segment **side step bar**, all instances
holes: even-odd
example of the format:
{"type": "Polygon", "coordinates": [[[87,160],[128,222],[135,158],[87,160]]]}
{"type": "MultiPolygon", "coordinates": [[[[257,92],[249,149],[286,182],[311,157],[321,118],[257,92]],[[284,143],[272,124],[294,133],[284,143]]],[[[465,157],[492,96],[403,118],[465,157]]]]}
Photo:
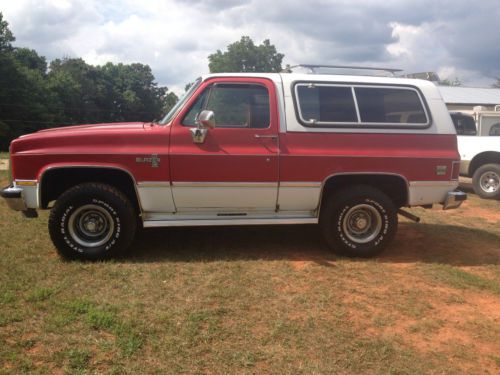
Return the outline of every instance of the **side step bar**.
{"type": "Polygon", "coordinates": [[[160,227],[171,227],[194,226],[225,226],[248,225],[267,225],[290,224],[318,224],[318,218],[258,218],[252,219],[247,218],[243,219],[237,218],[232,218],[230,219],[201,219],[179,220],[148,220],[144,221],[143,225],[145,228],[160,227]]]}

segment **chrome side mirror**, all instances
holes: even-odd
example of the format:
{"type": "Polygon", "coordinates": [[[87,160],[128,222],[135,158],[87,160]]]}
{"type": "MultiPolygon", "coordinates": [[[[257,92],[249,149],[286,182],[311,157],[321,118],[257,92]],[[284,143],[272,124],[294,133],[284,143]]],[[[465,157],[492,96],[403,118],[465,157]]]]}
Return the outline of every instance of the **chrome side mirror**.
{"type": "Polygon", "coordinates": [[[197,119],[197,123],[199,128],[206,129],[215,128],[215,116],[213,111],[207,110],[203,110],[199,115],[197,119]]]}
{"type": "Polygon", "coordinates": [[[192,136],[193,143],[204,143],[207,134],[209,129],[215,127],[215,120],[214,111],[204,110],[198,115],[196,122],[198,127],[190,129],[192,136]]]}

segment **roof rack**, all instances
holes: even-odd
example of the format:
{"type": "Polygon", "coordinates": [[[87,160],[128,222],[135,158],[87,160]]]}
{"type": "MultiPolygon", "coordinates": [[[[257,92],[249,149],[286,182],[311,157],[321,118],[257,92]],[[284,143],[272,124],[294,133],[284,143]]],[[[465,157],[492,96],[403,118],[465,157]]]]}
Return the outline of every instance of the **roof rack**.
{"type": "Polygon", "coordinates": [[[434,82],[438,82],[441,81],[437,73],[433,72],[419,72],[415,73],[411,73],[402,75],[401,77],[408,78],[418,79],[422,79],[434,82]]]}
{"type": "Polygon", "coordinates": [[[328,69],[343,69],[358,70],[377,71],[381,71],[389,73],[394,76],[396,76],[396,73],[402,71],[402,69],[387,68],[377,67],[352,66],[338,65],[332,65],[310,64],[297,64],[299,65],[289,66],[285,69],[285,72],[291,72],[291,69],[296,68],[304,68],[309,69],[309,73],[313,74],[317,74],[317,69],[325,68],[328,69]]]}

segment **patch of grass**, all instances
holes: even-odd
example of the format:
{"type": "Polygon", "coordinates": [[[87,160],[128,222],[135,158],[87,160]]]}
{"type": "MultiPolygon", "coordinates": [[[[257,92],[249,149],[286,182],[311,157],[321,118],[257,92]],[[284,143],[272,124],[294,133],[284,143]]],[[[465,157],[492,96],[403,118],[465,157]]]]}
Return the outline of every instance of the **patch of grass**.
{"type": "Polygon", "coordinates": [[[26,298],[28,302],[40,302],[44,301],[48,299],[55,293],[55,289],[51,288],[43,287],[36,287],[28,294],[27,298],[26,298]]]}
{"type": "Polygon", "coordinates": [[[72,299],[64,303],[64,307],[68,309],[72,314],[79,315],[84,314],[95,308],[95,303],[87,299],[81,298],[75,298],[77,299],[72,299]]]}
{"type": "Polygon", "coordinates": [[[466,304],[467,302],[464,297],[457,294],[452,294],[448,296],[445,301],[448,304],[460,304],[458,305],[466,304]]]}
{"type": "Polygon", "coordinates": [[[24,319],[23,318],[20,312],[13,310],[4,310],[0,311],[0,327],[8,325],[11,323],[20,322],[24,319]]]}
{"type": "Polygon", "coordinates": [[[230,352],[226,354],[231,358],[231,361],[237,365],[239,367],[243,368],[247,368],[254,367],[258,358],[258,356],[254,353],[250,351],[233,351],[235,352],[230,352]]]}
{"type": "Polygon", "coordinates": [[[14,293],[11,291],[7,290],[5,291],[0,291],[0,304],[11,304],[15,302],[16,301],[16,297],[14,293]]]}
{"type": "Polygon", "coordinates": [[[36,340],[32,339],[28,339],[24,340],[20,340],[18,343],[18,346],[24,349],[30,349],[34,347],[36,343],[36,340]]]}
{"type": "Polygon", "coordinates": [[[431,334],[434,333],[440,329],[444,324],[443,320],[437,319],[424,319],[426,320],[421,320],[416,323],[412,325],[408,328],[408,332],[413,333],[431,334]]]}
{"type": "Polygon", "coordinates": [[[126,325],[121,327],[114,332],[118,335],[117,342],[117,346],[120,348],[121,352],[124,357],[131,357],[143,347],[145,342],[145,337],[133,329],[129,329],[132,327],[126,325]]]}
{"type": "Polygon", "coordinates": [[[500,295],[500,282],[482,277],[449,265],[437,264],[425,267],[424,271],[425,275],[433,280],[449,285],[454,288],[461,289],[468,289],[470,288],[483,290],[492,293],[496,295],[500,295]]]}
{"type": "Polygon", "coordinates": [[[101,330],[109,332],[117,336],[116,343],[124,356],[129,357],[133,355],[144,346],[145,336],[139,332],[130,324],[120,319],[115,309],[106,305],[100,306],[87,299],[74,299],[63,306],[73,315],[83,315],[87,326],[94,330],[101,330]]]}
{"type": "Polygon", "coordinates": [[[479,339],[484,342],[490,342],[495,343],[500,336],[500,327],[496,321],[489,319],[485,319],[477,320],[469,320],[465,325],[465,329],[472,333],[476,339],[479,339]]]}
{"type": "Polygon", "coordinates": [[[500,356],[496,355],[490,355],[489,357],[495,362],[497,367],[500,367],[500,356]]]}
{"type": "Polygon", "coordinates": [[[100,330],[98,329],[111,330],[118,325],[116,313],[102,309],[91,309],[86,316],[86,322],[89,327],[93,329],[100,330]]]}
{"type": "Polygon", "coordinates": [[[9,178],[9,172],[6,170],[0,170],[0,185],[2,188],[6,186],[8,184],[9,178]]]}
{"type": "Polygon", "coordinates": [[[79,371],[85,370],[89,365],[92,355],[88,350],[75,349],[71,349],[64,352],[64,356],[67,360],[69,369],[79,371]]]}
{"type": "Polygon", "coordinates": [[[0,152],[0,159],[9,159],[9,153],[7,152],[0,152]]]}
{"type": "Polygon", "coordinates": [[[390,326],[394,325],[396,319],[394,316],[390,315],[381,314],[374,317],[372,322],[373,326],[377,328],[381,328],[390,326]]]}
{"type": "Polygon", "coordinates": [[[423,298],[420,291],[404,289],[395,295],[394,308],[398,311],[410,317],[419,319],[429,315],[433,308],[427,299],[423,298]]]}

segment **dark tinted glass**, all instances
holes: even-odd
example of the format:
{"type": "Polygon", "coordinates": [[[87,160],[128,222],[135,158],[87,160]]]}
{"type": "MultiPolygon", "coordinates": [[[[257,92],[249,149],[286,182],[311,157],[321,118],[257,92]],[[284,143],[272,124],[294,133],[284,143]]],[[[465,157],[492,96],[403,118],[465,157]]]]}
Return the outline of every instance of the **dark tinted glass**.
{"type": "Polygon", "coordinates": [[[490,129],[489,134],[491,136],[500,136],[500,123],[496,123],[498,124],[494,124],[490,129]]]}
{"type": "Polygon", "coordinates": [[[472,116],[468,116],[460,114],[451,114],[451,117],[458,135],[476,135],[477,133],[475,122],[472,116]]]}
{"type": "Polygon", "coordinates": [[[183,125],[193,126],[196,125],[196,118],[202,110],[210,110],[214,112],[216,127],[261,128],[267,128],[270,124],[270,114],[269,95],[266,88],[259,85],[237,84],[218,84],[209,87],[202,93],[193,105],[183,120],[183,125]]]}
{"type": "Polygon", "coordinates": [[[416,124],[426,124],[428,120],[418,94],[414,90],[404,89],[362,87],[356,87],[355,92],[362,123],[393,123],[416,124]]]}
{"type": "Polygon", "coordinates": [[[306,121],[347,123],[352,122],[356,123],[358,121],[351,87],[308,86],[300,85],[297,89],[298,98],[302,119],[306,121]]]}

